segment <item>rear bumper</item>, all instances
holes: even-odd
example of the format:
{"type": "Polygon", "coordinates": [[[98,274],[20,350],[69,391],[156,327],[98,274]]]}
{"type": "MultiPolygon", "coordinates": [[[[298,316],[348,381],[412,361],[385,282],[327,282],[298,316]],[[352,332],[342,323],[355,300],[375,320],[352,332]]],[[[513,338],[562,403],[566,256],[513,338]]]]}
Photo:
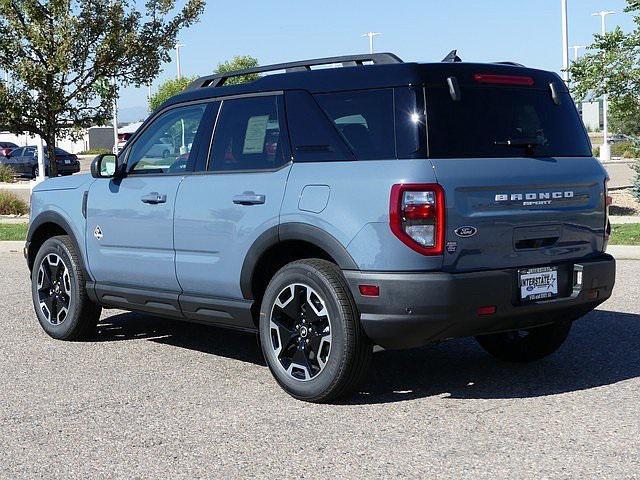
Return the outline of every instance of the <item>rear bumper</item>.
{"type": "Polygon", "coordinates": [[[372,341],[386,348],[408,348],[415,347],[434,341],[544,325],[562,318],[577,318],[587,313],[610,297],[615,281],[615,260],[609,255],[604,254],[596,259],[558,265],[559,299],[522,303],[519,298],[518,279],[518,269],[497,270],[466,273],[427,272],[423,273],[386,273],[351,271],[343,271],[360,312],[361,323],[366,333],[372,341]],[[364,297],[358,291],[361,284],[379,285],[380,293],[379,297],[364,297]],[[495,315],[478,315],[478,307],[496,306],[495,315]],[[582,269],[582,285],[576,285],[574,273],[582,269]]]}
{"type": "Polygon", "coordinates": [[[78,163],[66,164],[58,163],[57,166],[57,172],[60,174],[67,174],[78,173],[80,170],[80,164],[78,163]]]}

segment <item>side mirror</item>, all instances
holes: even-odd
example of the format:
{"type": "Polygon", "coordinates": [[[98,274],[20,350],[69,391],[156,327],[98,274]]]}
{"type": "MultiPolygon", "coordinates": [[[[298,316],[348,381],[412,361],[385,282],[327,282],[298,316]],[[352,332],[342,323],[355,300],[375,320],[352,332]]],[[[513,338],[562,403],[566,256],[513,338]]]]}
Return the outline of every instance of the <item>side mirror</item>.
{"type": "Polygon", "coordinates": [[[116,155],[108,153],[109,154],[101,154],[94,158],[91,165],[91,175],[95,178],[116,178],[121,176],[121,169],[116,155]]]}

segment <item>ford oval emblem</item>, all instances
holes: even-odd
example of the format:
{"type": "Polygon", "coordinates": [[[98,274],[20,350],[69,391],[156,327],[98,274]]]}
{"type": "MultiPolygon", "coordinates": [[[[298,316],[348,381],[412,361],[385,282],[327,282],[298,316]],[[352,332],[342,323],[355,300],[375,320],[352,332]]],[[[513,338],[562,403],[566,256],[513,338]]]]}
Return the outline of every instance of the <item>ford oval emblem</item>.
{"type": "Polygon", "coordinates": [[[470,226],[463,226],[461,227],[460,227],[455,230],[455,234],[459,237],[464,238],[466,238],[474,236],[477,232],[477,228],[470,226]]]}

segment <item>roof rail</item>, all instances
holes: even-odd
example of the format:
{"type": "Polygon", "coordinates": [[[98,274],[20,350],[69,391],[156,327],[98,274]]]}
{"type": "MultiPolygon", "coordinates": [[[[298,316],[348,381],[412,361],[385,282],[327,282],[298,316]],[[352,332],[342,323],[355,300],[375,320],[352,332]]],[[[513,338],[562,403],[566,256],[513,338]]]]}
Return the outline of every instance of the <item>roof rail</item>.
{"type": "Polygon", "coordinates": [[[516,62],[510,61],[503,61],[499,62],[493,62],[496,64],[503,65],[507,65],[521,67],[525,67],[525,65],[516,62]]]}
{"type": "Polygon", "coordinates": [[[391,53],[376,53],[368,54],[330,57],[263,66],[200,77],[194,81],[189,85],[188,90],[206,87],[221,87],[231,77],[282,70],[289,72],[309,71],[313,66],[337,64],[340,63],[344,67],[348,67],[362,65],[366,62],[370,62],[374,64],[392,64],[403,63],[402,59],[391,53]]]}

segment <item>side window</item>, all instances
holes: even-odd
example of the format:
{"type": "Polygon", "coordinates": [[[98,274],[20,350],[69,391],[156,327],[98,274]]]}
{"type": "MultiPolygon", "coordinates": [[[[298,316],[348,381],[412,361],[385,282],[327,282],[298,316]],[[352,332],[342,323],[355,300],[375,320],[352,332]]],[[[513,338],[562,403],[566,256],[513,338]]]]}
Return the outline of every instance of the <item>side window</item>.
{"type": "Polygon", "coordinates": [[[394,102],[393,89],[380,89],[378,90],[369,90],[329,93],[316,95],[315,98],[336,126],[359,160],[396,159],[395,140],[394,102]]]}
{"type": "Polygon", "coordinates": [[[25,148],[22,155],[25,156],[30,157],[34,157],[35,155],[35,148],[33,147],[28,147],[26,148],[25,148]]]}
{"type": "Polygon", "coordinates": [[[131,147],[127,158],[128,172],[138,174],[157,174],[178,173],[186,171],[193,160],[190,156],[206,108],[204,104],[174,108],[157,117],[134,142],[131,147]]]}
{"type": "Polygon", "coordinates": [[[354,161],[353,153],[348,148],[335,127],[313,98],[309,92],[300,90],[286,91],[285,96],[287,112],[287,117],[293,152],[296,162],[354,161]]]}
{"type": "Polygon", "coordinates": [[[24,149],[22,148],[17,148],[19,149],[12,150],[11,155],[14,157],[18,157],[23,156],[24,149]]]}
{"type": "Polygon", "coordinates": [[[227,100],[223,101],[216,126],[208,169],[213,171],[258,170],[277,168],[285,163],[285,140],[286,136],[281,126],[281,96],[262,96],[227,100]]]}

